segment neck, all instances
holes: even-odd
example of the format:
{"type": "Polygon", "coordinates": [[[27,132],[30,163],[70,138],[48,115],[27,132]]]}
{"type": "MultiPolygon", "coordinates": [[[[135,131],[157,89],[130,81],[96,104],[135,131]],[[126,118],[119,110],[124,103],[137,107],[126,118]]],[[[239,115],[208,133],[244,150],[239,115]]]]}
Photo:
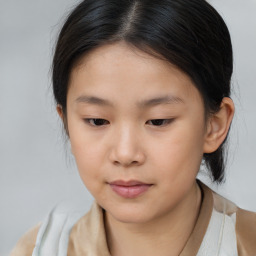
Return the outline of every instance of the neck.
{"type": "Polygon", "coordinates": [[[112,256],[145,255],[149,256],[153,255],[170,256],[176,256],[181,253],[189,237],[193,230],[199,214],[201,202],[201,191],[196,181],[186,198],[175,207],[172,211],[165,215],[146,223],[123,223],[114,219],[110,214],[106,213],[105,220],[107,240],[110,252],[112,256]]]}

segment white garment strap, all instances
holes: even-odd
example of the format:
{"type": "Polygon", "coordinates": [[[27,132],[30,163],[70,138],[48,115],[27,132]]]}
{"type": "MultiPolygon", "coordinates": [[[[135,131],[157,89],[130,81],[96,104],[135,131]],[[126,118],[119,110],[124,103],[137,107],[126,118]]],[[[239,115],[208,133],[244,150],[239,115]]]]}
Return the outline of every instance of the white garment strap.
{"type": "Polygon", "coordinates": [[[75,223],[86,213],[86,209],[84,209],[81,206],[80,209],[73,210],[69,205],[61,205],[54,208],[49,215],[40,228],[37,236],[36,245],[33,251],[32,256],[66,256],[68,247],[69,237],[70,232],[75,223]]]}

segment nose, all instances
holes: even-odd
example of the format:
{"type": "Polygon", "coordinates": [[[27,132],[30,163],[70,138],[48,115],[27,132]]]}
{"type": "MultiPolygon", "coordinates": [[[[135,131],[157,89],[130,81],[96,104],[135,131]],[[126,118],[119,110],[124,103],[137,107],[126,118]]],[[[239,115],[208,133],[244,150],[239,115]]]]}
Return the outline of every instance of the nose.
{"type": "Polygon", "coordinates": [[[122,166],[126,167],[131,166],[135,166],[142,165],[145,161],[146,157],[142,146],[141,137],[139,140],[138,131],[135,130],[137,129],[127,128],[129,127],[125,127],[123,128],[119,128],[115,133],[113,137],[112,144],[112,146],[109,157],[113,164],[122,166]]]}

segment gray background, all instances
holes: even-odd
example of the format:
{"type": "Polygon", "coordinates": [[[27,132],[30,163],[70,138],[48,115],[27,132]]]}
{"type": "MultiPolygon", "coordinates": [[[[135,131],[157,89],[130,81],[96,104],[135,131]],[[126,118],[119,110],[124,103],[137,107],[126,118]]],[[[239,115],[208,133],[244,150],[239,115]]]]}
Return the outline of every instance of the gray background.
{"type": "MultiPolygon", "coordinates": [[[[7,254],[22,234],[31,227],[39,222],[57,202],[73,198],[84,201],[88,208],[92,199],[80,180],[68,146],[64,141],[61,129],[61,124],[56,114],[50,87],[50,63],[56,34],[64,16],[77,2],[73,0],[10,0],[6,1],[0,0],[0,256],[7,254]]],[[[233,43],[235,59],[235,70],[233,78],[234,91],[233,96],[236,106],[236,113],[231,134],[230,147],[230,155],[226,183],[220,187],[213,186],[203,174],[201,178],[220,193],[237,203],[240,207],[256,211],[256,203],[255,199],[256,191],[255,182],[256,174],[254,165],[256,150],[256,104],[255,100],[256,90],[256,71],[255,67],[256,55],[256,0],[210,0],[224,18],[230,29],[233,43]]]]}

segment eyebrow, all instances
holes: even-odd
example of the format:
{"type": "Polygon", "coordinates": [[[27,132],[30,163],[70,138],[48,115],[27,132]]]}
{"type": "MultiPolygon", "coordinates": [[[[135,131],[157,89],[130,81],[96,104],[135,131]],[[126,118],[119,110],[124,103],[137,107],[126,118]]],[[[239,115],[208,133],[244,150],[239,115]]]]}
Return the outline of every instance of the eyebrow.
{"type": "MultiPolygon", "coordinates": [[[[140,108],[146,108],[163,104],[175,104],[184,103],[184,101],[179,97],[172,95],[164,95],[166,96],[161,96],[149,99],[146,99],[138,102],[137,105],[140,108]]],[[[75,100],[75,102],[80,103],[85,103],[102,106],[108,106],[113,107],[114,105],[113,103],[106,99],[104,99],[94,96],[88,96],[84,95],[79,97],[75,100]]]]}

